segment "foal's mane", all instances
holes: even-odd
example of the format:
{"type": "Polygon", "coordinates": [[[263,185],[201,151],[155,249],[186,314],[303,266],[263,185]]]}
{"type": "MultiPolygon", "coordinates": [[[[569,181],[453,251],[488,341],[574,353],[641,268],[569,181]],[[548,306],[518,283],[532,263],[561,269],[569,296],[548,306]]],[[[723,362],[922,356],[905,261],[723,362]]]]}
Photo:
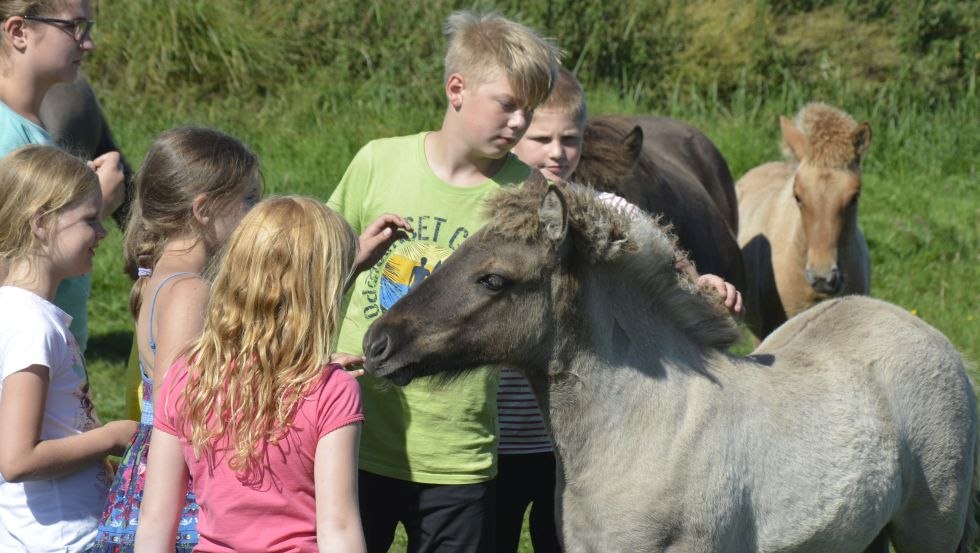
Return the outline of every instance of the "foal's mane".
{"type": "Polygon", "coordinates": [[[484,228],[487,237],[494,237],[531,244],[545,240],[539,220],[539,209],[548,186],[557,186],[567,206],[568,228],[574,244],[574,263],[586,266],[616,264],[616,274],[622,275],[623,286],[634,288],[631,296],[636,301],[646,301],[651,314],[658,313],[674,323],[678,329],[703,347],[727,348],[739,338],[737,326],[713,290],[700,290],[696,283],[677,270],[676,262],[683,254],[677,247],[675,236],[655,218],[641,212],[633,214],[599,200],[593,188],[563,184],[551,185],[539,177],[533,177],[522,186],[501,190],[487,201],[487,224],[484,228]]]}
{"type": "MultiPolygon", "coordinates": [[[[859,125],[850,115],[835,107],[819,102],[806,104],[798,113],[795,120],[798,129],[806,136],[808,142],[807,159],[810,164],[821,167],[836,168],[849,167],[858,163],[859,159],[854,145],[853,134],[859,125]]],[[[784,146],[784,151],[789,149],[784,146]]]]}

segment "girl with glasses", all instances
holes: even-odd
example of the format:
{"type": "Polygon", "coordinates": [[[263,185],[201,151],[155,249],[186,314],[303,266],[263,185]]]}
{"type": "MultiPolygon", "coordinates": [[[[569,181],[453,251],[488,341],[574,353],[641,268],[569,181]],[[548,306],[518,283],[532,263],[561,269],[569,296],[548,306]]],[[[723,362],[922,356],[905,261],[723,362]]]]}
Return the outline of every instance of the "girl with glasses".
{"type": "MultiPolygon", "coordinates": [[[[40,106],[48,90],[57,83],[72,82],[77,78],[81,62],[94,46],[90,35],[92,12],[89,0],[0,0],[0,112],[0,157],[21,146],[28,144],[54,145],[40,118],[40,106]]],[[[64,280],[54,302],[72,316],[71,331],[83,353],[86,348],[88,336],[87,323],[87,302],[91,286],[91,273],[64,280]]],[[[108,215],[122,202],[124,176],[121,170],[119,152],[110,152],[98,157],[89,164],[98,176],[102,194],[101,215],[108,215]]]]}

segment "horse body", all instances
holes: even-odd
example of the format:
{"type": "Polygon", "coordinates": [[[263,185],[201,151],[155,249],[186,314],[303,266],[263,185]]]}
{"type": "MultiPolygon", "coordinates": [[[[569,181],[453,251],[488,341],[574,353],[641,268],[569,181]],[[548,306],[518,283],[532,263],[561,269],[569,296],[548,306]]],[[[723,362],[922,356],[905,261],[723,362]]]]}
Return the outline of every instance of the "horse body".
{"type": "Polygon", "coordinates": [[[674,241],[647,216],[630,217],[597,203],[590,191],[561,191],[527,183],[523,190],[503,192],[494,200],[495,216],[436,271],[377,321],[365,336],[365,369],[403,385],[415,377],[495,363],[513,367],[528,376],[552,434],[558,459],[558,518],[567,551],[862,551],[893,544],[897,551],[952,551],[965,540],[976,460],[976,405],[960,356],[940,333],[896,307],[870,298],[850,297],[820,304],[779,328],[749,357],[737,359],[722,350],[738,337],[738,328],[719,304],[673,270],[674,241]],[[540,211],[527,208],[540,201],[540,211]]]}
{"type": "Polygon", "coordinates": [[[736,235],[738,228],[738,212],[734,181],[722,155],[704,134],[687,124],[670,118],[649,116],[627,117],[608,116],[589,119],[583,133],[584,145],[580,162],[571,180],[590,185],[599,190],[616,193],[649,213],[660,215],[673,227],[683,249],[688,252],[698,271],[720,275],[741,290],[745,283],[745,275],[736,235]]]}
{"type": "MultiPolygon", "coordinates": [[[[561,494],[563,532],[568,551],[667,551],[863,551],[907,501],[930,497],[937,475],[955,471],[958,484],[970,483],[972,443],[949,444],[941,437],[909,454],[900,437],[936,431],[922,427],[921,422],[938,416],[946,438],[972,418],[971,412],[937,405],[922,387],[924,367],[940,367],[937,389],[955,390],[956,406],[969,402],[970,386],[958,368],[959,359],[948,343],[933,333],[921,345],[935,357],[908,359],[885,375],[876,370],[880,363],[895,363],[891,352],[908,349],[899,342],[929,332],[896,308],[871,300],[844,300],[805,314],[780,331],[795,338],[776,348],[767,342],[754,353],[757,360],[780,359],[769,366],[754,360],[736,360],[718,352],[699,350],[663,324],[637,325],[645,316],[633,297],[634,308],[592,317],[584,332],[598,337],[566,368],[570,374],[591,375],[543,390],[565,482],[561,494]],[[809,324],[840,327],[829,354],[820,356],[825,338],[799,332],[809,324]],[[641,344],[652,336],[663,346],[655,362],[638,358],[628,344],[641,344]],[[940,458],[955,450],[945,467],[940,459],[927,471],[921,467],[920,454],[940,458]],[[866,353],[867,343],[879,343],[880,352],[866,353]],[[893,413],[904,406],[918,406],[913,412],[893,413]],[[841,357],[863,360],[842,364],[841,357]]],[[[951,524],[937,523],[932,537],[911,530],[908,537],[924,540],[899,551],[950,551],[965,523],[961,517],[951,524]]],[[[966,496],[963,489],[944,489],[944,513],[964,512],[966,496]]],[[[630,306],[626,293],[603,298],[597,305],[630,306]]],[[[923,513],[901,513],[905,529],[923,513]]]]}
{"type": "Polygon", "coordinates": [[[860,159],[870,144],[870,127],[865,123],[859,126],[844,112],[823,104],[810,104],[802,109],[795,123],[784,117],[781,121],[784,141],[794,162],[769,162],[747,172],[737,184],[740,225],[738,238],[746,268],[748,284],[745,290],[747,324],[762,338],[786,320],[820,301],[840,295],[869,293],[870,287],[870,258],[866,242],[857,220],[860,188],[860,159]]]}

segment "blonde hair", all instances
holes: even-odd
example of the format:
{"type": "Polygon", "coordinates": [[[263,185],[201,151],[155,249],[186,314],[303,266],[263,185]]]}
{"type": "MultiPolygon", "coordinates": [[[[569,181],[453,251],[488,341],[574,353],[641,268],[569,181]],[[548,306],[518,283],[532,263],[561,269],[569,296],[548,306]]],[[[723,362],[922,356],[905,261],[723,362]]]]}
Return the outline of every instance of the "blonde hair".
{"type": "Polygon", "coordinates": [[[12,152],[0,160],[0,266],[6,267],[12,262],[26,258],[40,245],[31,228],[31,220],[37,218],[43,227],[51,229],[57,219],[48,215],[55,215],[100,188],[97,176],[82,160],[54,147],[43,145],[27,145],[12,152]]]}
{"type": "Polygon", "coordinates": [[[494,13],[476,14],[465,11],[457,11],[450,15],[444,27],[444,33],[450,38],[445,61],[444,83],[453,73],[458,73],[478,84],[487,82],[502,74],[508,78],[520,104],[533,108],[547,98],[557,78],[557,67],[563,52],[548,39],[540,37],[534,30],[494,13]]]}
{"type": "Polygon", "coordinates": [[[288,431],[297,407],[311,385],[322,376],[324,364],[333,349],[343,291],[352,270],[358,242],[353,231],[343,218],[316,199],[288,196],[263,201],[244,218],[231,236],[213,284],[201,338],[187,354],[189,377],[183,396],[183,426],[198,459],[205,454],[213,464],[216,440],[226,436],[234,452],[228,464],[247,483],[261,482],[264,444],[277,442],[288,431]]]}
{"type": "MultiPolygon", "coordinates": [[[[124,235],[124,251],[127,264],[152,269],[160,258],[167,241],[179,236],[189,235],[205,241],[213,253],[220,245],[208,240],[207,230],[199,224],[193,213],[193,201],[202,194],[207,198],[201,209],[207,214],[213,214],[221,209],[254,182],[261,188],[261,177],[257,156],[237,139],[217,130],[194,127],[183,127],[163,132],[153,143],[134,179],[135,193],[124,235]]],[[[130,297],[130,311],[134,318],[138,317],[146,278],[139,278],[133,286],[130,297]]]]}
{"type": "Polygon", "coordinates": [[[584,91],[580,83],[574,75],[563,67],[559,67],[557,81],[551,93],[544,102],[539,105],[537,109],[552,111],[564,114],[575,120],[577,124],[584,125],[587,115],[587,108],[584,91]]]}
{"type": "MultiPolygon", "coordinates": [[[[63,9],[67,6],[67,0],[0,0],[0,21],[5,21],[12,16],[42,16],[54,14],[63,9]]],[[[5,38],[0,39],[0,58],[6,58],[10,47],[5,38]]]]}

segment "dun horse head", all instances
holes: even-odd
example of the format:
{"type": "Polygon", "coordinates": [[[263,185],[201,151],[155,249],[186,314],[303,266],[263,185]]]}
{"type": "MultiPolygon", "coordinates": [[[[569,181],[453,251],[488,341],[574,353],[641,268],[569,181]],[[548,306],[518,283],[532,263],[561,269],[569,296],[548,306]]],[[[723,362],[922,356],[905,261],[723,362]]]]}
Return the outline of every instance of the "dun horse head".
{"type": "Polygon", "coordinates": [[[841,291],[844,281],[839,257],[842,241],[852,234],[857,223],[858,204],[861,188],[860,160],[871,144],[871,130],[868,121],[858,124],[844,112],[825,104],[815,103],[804,107],[798,114],[795,122],[785,117],[780,118],[784,150],[796,162],[796,170],[793,176],[793,194],[800,211],[802,227],[806,242],[806,260],[804,274],[806,280],[819,294],[834,295],[841,291]]]}
{"type": "Polygon", "coordinates": [[[647,215],[631,215],[597,200],[593,189],[551,186],[534,179],[520,188],[500,191],[488,202],[489,223],[465,242],[441,267],[405,296],[370,327],[364,339],[365,369],[402,386],[418,376],[453,372],[486,365],[504,364],[523,372],[530,380],[559,378],[583,344],[610,339],[603,349],[620,354],[630,348],[613,346],[617,328],[636,326],[636,320],[655,312],[674,321],[677,327],[705,347],[727,347],[738,335],[733,322],[718,301],[676,272],[674,261],[677,251],[674,237],[647,215]]]}

